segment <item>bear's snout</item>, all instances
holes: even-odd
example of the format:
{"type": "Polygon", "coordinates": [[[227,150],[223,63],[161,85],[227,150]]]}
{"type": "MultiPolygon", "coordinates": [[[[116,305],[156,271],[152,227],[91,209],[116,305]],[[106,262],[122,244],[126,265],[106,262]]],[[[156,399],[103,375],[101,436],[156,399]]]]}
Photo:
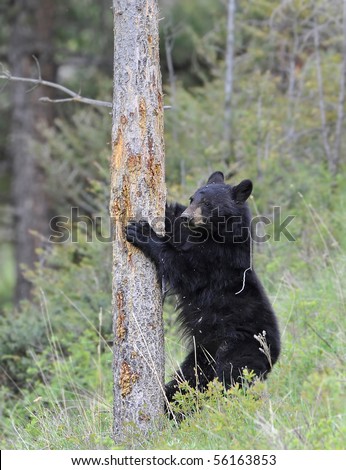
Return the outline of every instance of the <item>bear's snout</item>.
{"type": "Polygon", "coordinates": [[[202,214],[202,211],[200,207],[194,207],[191,205],[182,213],[180,217],[183,221],[183,222],[188,224],[197,226],[198,225],[202,225],[205,223],[205,219],[202,214]]]}

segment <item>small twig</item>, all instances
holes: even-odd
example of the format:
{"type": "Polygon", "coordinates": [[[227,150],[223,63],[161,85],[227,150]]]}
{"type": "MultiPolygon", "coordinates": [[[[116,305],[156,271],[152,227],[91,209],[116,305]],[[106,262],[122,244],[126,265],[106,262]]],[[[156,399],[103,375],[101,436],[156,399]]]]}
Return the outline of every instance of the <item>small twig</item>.
{"type": "Polygon", "coordinates": [[[86,104],[104,107],[112,108],[112,103],[110,102],[103,101],[99,100],[95,100],[90,98],[83,97],[78,94],[76,94],[76,96],[71,98],[61,99],[52,99],[48,97],[41,97],[38,101],[49,103],[59,103],[74,102],[78,102],[86,104]]]}
{"type": "MultiPolygon", "coordinates": [[[[41,68],[39,62],[38,58],[34,55],[32,55],[33,60],[34,60],[37,67],[38,75],[38,80],[42,80],[41,68]]],[[[40,84],[34,84],[34,86],[26,91],[26,93],[29,93],[36,89],[39,85],[40,84]]]]}
{"type": "Polygon", "coordinates": [[[266,331],[264,330],[263,329],[262,333],[258,333],[258,335],[253,335],[255,339],[259,342],[261,347],[259,348],[259,352],[260,351],[266,356],[270,366],[271,369],[273,366],[271,358],[270,347],[267,342],[266,337],[266,331]]]}
{"type": "Polygon", "coordinates": [[[245,289],[246,281],[246,274],[248,271],[252,271],[253,267],[253,256],[252,252],[253,248],[252,244],[251,233],[249,233],[250,239],[250,266],[244,270],[243,275],[243,281],[242,288],[237,292],[235,292],[235,295],[237,295],[241,293],[245,289]]]}

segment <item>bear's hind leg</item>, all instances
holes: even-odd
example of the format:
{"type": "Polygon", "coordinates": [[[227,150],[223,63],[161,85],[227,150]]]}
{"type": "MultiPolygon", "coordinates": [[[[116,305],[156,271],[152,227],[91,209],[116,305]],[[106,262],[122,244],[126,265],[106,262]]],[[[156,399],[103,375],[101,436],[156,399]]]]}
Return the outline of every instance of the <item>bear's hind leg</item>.
{"type": "Polygon", "coordinates": [[[242,386],[244,379],[243,374],[243,370],[246,369],[250,372],[253,371],[257,377],[264,379],[271,369],[271,366],[268,359],[263,352],[259,350],[259,346],[256,340],[252,341],[248,339],[241,341],[236,341],[229,344],[225,342],[220,346],[216,354],[216,370],[218,379],[222,382],[227,389],[238,383],[242,386]]]}

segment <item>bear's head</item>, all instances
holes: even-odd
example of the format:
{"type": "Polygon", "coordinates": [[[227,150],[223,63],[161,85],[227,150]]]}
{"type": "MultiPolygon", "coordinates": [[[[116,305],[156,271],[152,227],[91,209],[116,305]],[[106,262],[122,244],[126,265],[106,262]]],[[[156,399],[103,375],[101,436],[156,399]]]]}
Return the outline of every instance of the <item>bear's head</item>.
{"type": "Polygon", "coordinates": [[[209,178],[206,185],[198,189],[190,199],[190,204],[180,216],[184,223],[192,229],[199,227],[204,227],[214,231],[227,226],[233,226],[235,222],[243,227],[249,227],[250,221],[250,213],[246,203],[247,200],[251,194],[253,186],[251,180],[244,180],[237,185],[233,186],[224,183],[224,176],[222,172],[218,171],[212,174],[209,178]]]}

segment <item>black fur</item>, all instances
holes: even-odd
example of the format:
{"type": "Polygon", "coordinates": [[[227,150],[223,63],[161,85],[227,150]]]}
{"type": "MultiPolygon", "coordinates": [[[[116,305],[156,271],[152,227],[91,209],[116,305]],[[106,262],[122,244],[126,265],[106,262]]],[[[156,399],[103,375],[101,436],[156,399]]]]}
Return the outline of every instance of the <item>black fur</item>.
{"type": "Polygon", "coordinates": [[[192,386],[203,390],[210,381],[217,377],[227,388],[242,381],[242,370],[246,368],[255,372],[258,377],[265,378],[278,358],[280,350],[280,336],[274,312],[260,282],[253,269],[248,269],[251,264],[251,239],[250,235],[251,215],[246,202],[252,191],[252,182],[246,179],[237,186],[226,185],[221,171],[212,174],[206,185],[196,191],[188,207],[177,204],[166,206],[166,235],[160,238],[146,221],[134,222],[127,226],[127,240],[139,248],[156,264],[159,275],[178,297],[180,313],[179,318],[185,336],[189,338],[191,350],[172,381],[166,385],[166,397],[171,401],[179,383],[185,380],[192,386]],[[261,344],[253,337],[264,332],[270,351],[270,359],[260,350],[261,344]]]}

